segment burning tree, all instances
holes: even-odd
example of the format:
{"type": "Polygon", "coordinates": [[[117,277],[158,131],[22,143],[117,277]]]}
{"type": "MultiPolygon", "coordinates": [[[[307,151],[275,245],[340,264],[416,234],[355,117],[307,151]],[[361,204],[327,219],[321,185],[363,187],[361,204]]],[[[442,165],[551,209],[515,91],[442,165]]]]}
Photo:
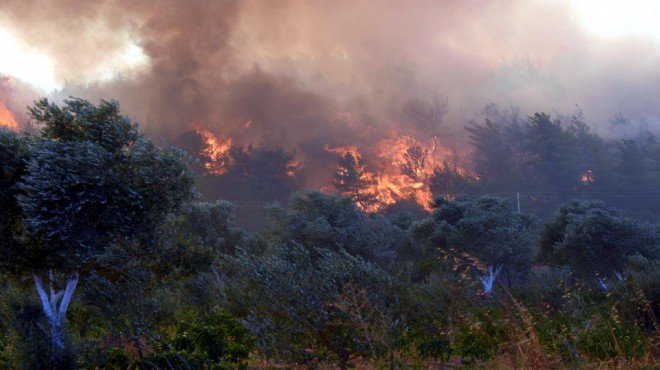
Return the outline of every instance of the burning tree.
{"type": "Polygon", "coordinates": [[[432,146],[431,151],[432,165],[435,166],[436,151],[438,144],[438,139],[441,134],[441,130],[444,116],[449,110],[448,101],[447,97],[436,93],[432,96],[430,104],[414,99],[410,100],[404,107],[404,113],[421,129],[432,138],[432,146]]]}
{"type": "Polygon", "coordinates": [[[340,159],[335,174],[333,184],[338,189],[341,194],[350,198],[362,209],[367,211],[374,210],[378,203],[377,195],[372,191],[377,183],[367,172],[359,155],[354,155],[350,152],[346,152],[340,159]]]}
{"type": "Polygon", "coordinates": [[[426,171],[426,163],[428,155],[428,149],[423,149],[419,144],[408,148],[404,156],[405,162],[400,165],[401,173],[416,182],[426,183],[428,179],[426,171]]]}
{"type": "Polygon", "coordinates": [[[476,181],[471,176],[461,173],[460,168],[454,163],[450,163],[445,160],[441,165],[435,167],[429,181],[432,194],[442,196],[449,199],[454,197],[459,194],[468,194],[474,189],[476,181]]]}

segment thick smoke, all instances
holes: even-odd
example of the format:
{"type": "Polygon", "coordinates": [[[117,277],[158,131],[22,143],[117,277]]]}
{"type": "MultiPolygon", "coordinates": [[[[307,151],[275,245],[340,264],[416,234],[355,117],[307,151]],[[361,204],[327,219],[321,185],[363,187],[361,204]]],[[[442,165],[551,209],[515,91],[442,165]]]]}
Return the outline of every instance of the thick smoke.
{"type": "Polygon", "coordinates": [[[28,44],[52,57],[57,78],[65,82],[63,89],[54,95],[59,98],[72,95],[95,101],[99,99],[119,99],[125,113],[141,123],[150,134],[174,139],[197,124],[243,143],[282,145],[292,149],[321,140],[330,145],[366,144],[394,133],[409,133],[411,125],[401,110],[408,99],[428,99],[435,91],[449,97],[445,141],[450,143],[464,137],[462,127],[492,101],[502,106],[517,105],[524,111],[569,112],[578,104],[584,109],[590,122],[600,124],[604,134],[608,118],[620,112],[634,121],[656,122],[660,108],[655,102],[660,91],[659,45],[639,37],[605,41],[587,33],[571,13],[570,2],[542,0],[462,1],[412,1],[230,0],[160,1],[107,0],[98,2],[5,0],[0,11],[2,26],[28,44]],[[147,58],[146,66],[111,70],[130,42],[141,47],[147,58]],[[98,75],[109,71],[116,75],[100,80],[98,75]]]}

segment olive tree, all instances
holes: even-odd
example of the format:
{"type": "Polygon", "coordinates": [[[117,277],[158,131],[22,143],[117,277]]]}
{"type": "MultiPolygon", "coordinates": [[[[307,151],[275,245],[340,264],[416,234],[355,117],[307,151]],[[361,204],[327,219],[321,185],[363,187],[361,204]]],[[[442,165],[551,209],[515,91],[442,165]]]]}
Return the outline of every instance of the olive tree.
{"type": "Polygon", "coordinates": [[[21,147],[20,158],[9,164],[20,170],[20,178],[12,177],[16,173],[4,168],[3,181],[12,181],[10,192],[4,191],[2,202],[10,204],[15,201],[15,210],[9,227],[3,227],[3,238],[14,242],[2,242],[4,265],[20,273],[31,272],[48,323],[53,356],[55,363],[63,355],[65,347],[63,326],[66,312],[81,275],[94,269],[97,257],[112,248],[144,254],[155,248],[154,240],[163,221],[181,204],[193,196],[193,177],[185,162],[183,153],[173,148],[161,148],[152,143],[128,117],[120,115],[119,104],[114,101],[102,101],[97,107],[83,99],[70,98],[60,107],[43,99],[28,108],[30,115],[42,127],[40,136],[12,138],[5,134],[2,143],[21,147]],[[53,278],[58,274],[68,275],[68,279],[63,289],[55,289],[53,278]],[[49,277],[50,283],[44,283],[44,277],[49,277]]]}

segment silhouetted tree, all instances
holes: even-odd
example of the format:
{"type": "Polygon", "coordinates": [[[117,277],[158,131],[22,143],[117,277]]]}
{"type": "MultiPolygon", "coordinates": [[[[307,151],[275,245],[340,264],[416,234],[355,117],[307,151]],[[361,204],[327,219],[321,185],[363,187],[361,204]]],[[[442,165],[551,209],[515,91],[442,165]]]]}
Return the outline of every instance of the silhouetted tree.
{"type": "Polygon", "coordinates": [[[475,180],[468,175],[460,173],[456,165],[451,164],[447,161],[443,161],[442,165],[434,168],[433,173],[430,178],[430,190],[432,194],[442,196],[448,198],[463,194],[470,194],[473,190],[476,184],[475,180]]]}
{"type": "Polygon", "coordinates": [[[420,146],[412,146],[407,149],[404,158],[405,162],[400,165],[400,169],[402,174],[408,177],[413,181],[426,183],[428,179],[425,171],[427,166],[428,149],[424,149],[420,146]]]}
{"type": "Polygon", "coordinates": [[[264,202],[285,201],[292,193],[300,188],[300,180],[297,174],[297,166],[294,161],[294,154],[285,152],[282,148],[256,147],[233,145],[227,154],[226,167],[225,172],[219,175],[207,175],[199,178],[200,188],[208,198],[228,200],[234,202],[264,202]]]}
{"type": "Polygon", "coordinates": [[[361,157],[357,155],[354,156],[351,152],[348,152],[340,157],[338,163],[335,174],[333,184],[341,194],[350,198],[363,210],[371,210],[378,202],[377,196],[373,191],[373,186],[377,183],[374,179],[370,177],[361,161],[361,157]]]}
{"type": "Polygon", "coordinates": [[[489,192],[502,193],[527,190],[528,172],[526,154],[523,149],[525,134],[519,116],[519,110],[513,106],[510,110],[501,111],[495,104],[489,104],[484,111],[484,123],[471,122],[466,128],[470,142],[474,150],[473,155],[474,171],[478,178],[481,186],[489,192]]]}
{"type": "Polygon", "coordinates": [[[547,183],[554,191],[566,192],[580,185],[581,169],[575,162],[576,154],[571,135],[563,128],[560,120],[554,120],[548,115],[544,113],[536,113],[528,118],[527,129],[527,145],[526,150],[531,154],[530,163],[536,170],[539,177],[538,188],[545,188],[547,183]]]}
{"type": "Polygon", "coordinates": [[[432,141],[431,156],[431,165],[435,166],[437,143],[438,138],[442,135],[442,127],[444,116],[449,112],[448,97],[435,93],[431,98],[430,102],[428,103],[415,99],[410,100],[405,104],[403,109],[405,114],[426,134],[431,137],[432,141]]]}

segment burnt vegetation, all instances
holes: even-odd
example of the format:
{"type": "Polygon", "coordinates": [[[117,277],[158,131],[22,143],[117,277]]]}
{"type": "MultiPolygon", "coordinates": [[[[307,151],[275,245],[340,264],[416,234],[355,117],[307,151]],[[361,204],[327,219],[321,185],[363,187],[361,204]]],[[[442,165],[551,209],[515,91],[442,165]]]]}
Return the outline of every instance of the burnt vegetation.
{"type": "MultiPolygon", "coordinates": [[[[91,103],[71,98],[60,107],[43,99],[28,110],[40,134],[19,134],[0,128],[0,237],[3,303],[0,308],[0,368],[207,369],[301,367],[431,368],[454,367],[513,368],[604,368],[657,366],[660,353],[660,233],[657,225],[660,202],[660,139],[647,129],[623,139],[605,139],[592,131],[580,109],[569,115],[530,114],[491,105],[465,127],[470,149],[468,160],[442,152],[444,115],[448,109],[448,98],[437,95],[430,102],[410,101],[401,110],[424,134],[427,140],[412,141],[392,155],[396,162],[380,166],[368,149],[302,145],[295,151],[275,146],[239,144],[189,131],[174,141],[188,153],[167,144],[155,145],[120,111],[118,102],[91,103]],[[305,189],[313,183],[327,185],[320,189],[305,189]],[[307,159],[317,151],[324,159],[307,159]]],[[[622,116],[611,124],[627,124],[622,116]]]]}

